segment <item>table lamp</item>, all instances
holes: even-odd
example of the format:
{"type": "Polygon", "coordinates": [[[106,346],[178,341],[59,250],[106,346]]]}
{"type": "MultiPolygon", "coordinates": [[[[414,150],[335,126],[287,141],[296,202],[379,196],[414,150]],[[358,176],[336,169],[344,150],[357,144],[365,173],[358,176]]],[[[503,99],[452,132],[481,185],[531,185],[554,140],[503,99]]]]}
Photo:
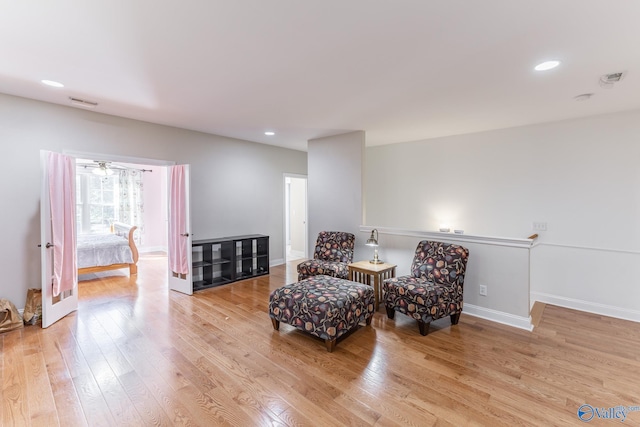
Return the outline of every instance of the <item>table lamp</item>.
{"type": "Polygon", "coordinates": [[[372,260],[368,261],[373,264],[379,264],[384,263],[378,257],[378,233],[377,229],[373,229],[370,237],[367,241],[365,245],[374,247],[374,257],[372,260]]]}

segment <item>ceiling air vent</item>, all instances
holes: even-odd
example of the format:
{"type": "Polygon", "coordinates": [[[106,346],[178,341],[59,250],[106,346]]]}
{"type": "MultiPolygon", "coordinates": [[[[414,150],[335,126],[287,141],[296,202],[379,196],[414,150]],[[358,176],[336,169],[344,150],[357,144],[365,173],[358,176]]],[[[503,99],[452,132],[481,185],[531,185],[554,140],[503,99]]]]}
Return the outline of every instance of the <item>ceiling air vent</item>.
{"type": "Polygon", "coordinates": [[[626,71],[622,71],[624,72],[619,72],[602,75],[600,78],[600,85],[603,87],[610,88],[616,83],[622,80],[626,75],[626,71]]]}
{"type": "Polygon", "coordinates": [[[87,108],[94,108],[99,104],[96,102],[90,101],[78,98],[73,97],[69,97],[70,100],[73,105],[82,107],[87,108]]]}

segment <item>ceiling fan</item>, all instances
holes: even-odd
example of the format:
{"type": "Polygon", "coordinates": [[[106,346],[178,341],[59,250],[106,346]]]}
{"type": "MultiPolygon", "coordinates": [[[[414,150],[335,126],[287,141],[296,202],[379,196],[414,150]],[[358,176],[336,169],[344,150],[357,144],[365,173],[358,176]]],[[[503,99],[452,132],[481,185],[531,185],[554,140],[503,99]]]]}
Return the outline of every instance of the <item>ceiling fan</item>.
{"type": "Polygon", "coordinates": [[[99,165],[94,169],[93,169],[92,173],[99,176],[106,176],[113,175],[113,171],[109,166],[110,162],[102,161],[94,161],[99,165]]]}
{"type": "Polygon", "coordinates": [[[82,160],[77,163],[77,167],[81,167],[87,172],[90,170],[92,174],[103,177],[113,175],[115,171],[119,170],[120,168],[116,166],[115,167],[111,165],[111,162],[107,161],[102,161],[94,160],[96,161],[86,160],[82,160]]]}

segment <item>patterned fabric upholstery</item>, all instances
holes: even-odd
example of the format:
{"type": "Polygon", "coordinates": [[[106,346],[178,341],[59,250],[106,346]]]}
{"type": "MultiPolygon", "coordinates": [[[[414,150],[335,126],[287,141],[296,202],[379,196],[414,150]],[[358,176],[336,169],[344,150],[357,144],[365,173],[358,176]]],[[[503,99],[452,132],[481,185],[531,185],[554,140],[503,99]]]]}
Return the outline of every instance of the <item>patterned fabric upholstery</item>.
{"type": "Polygon", "coordinates": [[[385,304],[389,318],[393,318],[396,310],[417,320],[422,334],[426,335],[430,322],[446,316],[451,316],[452,323],[456,324],[463,307],[463,285],[469,251],[462,246],[430,241],[421,241],[417,247],[411,268],[411,275],[388,279],[383,282],[383,289],[385,304]]]}
{"type": "Polygon", "coordinates": [[[330,341],[335,345],[335,340],[364,320],[369,325],[374,312],[374,292],[371,286],[323,275],[308,278],[297,283],[286,285],[273,291],[270,296],[269,307],[269,314],[274,322],[276,330],[279,322],[283,322],[325,340],[330,352],[330,341]]]}
{"type": "Polygon", "coordinates": [[[299,281],[315,275],[326,275],[339,278],[348,279],[348,264],[353,261],[353,257],[355,241],[355,237],[352,233],[329,231],[321,231],[318,236],[313,259],[300,263],[297,267],[299,281]]]}

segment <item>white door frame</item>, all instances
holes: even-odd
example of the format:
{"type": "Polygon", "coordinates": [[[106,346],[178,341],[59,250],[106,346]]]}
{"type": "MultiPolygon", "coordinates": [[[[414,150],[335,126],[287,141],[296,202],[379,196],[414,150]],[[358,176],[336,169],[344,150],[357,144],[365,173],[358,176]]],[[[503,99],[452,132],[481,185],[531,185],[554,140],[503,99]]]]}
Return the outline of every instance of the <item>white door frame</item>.
{"type": "Polygon", "coordinates": [[[283,253],[284,263],[288,262],[287,261],[287,228],[288,226],[287,221],[288,217],[286,191],[287,193],[287,178],[304,179],[306,183],[305,190],[305,212],[304,243],[304,257],[308,259],[308,198],[307,194],[308,188],[308,176],[306,175],[290,173],[283,173],[283,245],[283,253]]]}
{"type": "MultiPolygon", "coordinates": [[[[129,156],[73,151],[68,151],[64,153],[77,158],[96,159],[114,162],[139,164],[146,165],[167,167],[176,165],[176,161],[170,161],[155,159],[141,158],[129,156]]],[[[167,260],[168,288],[182,292],[190,295],[193,293],[192,272],[191,268],[188,275],[182,279],[173,277],[169,267],[169,260],[167,260]]],[[[186,233],[188,238],[188,242],[187,247],[191,249],[192,234],[189,229],[186,233]]],[[[188,263],[191,267],[191,254],[190,249],[188,251],[188,263]]],[[[190,215],[190,206],[187,206],[187,215],[190,215]]],[[[167,182],[167,193],[170,193],[169,183],[167,182]]],[[[187,178],[191,175],[187,168],[187,178]]],[[[167,180],[169,179],[169,173],[167,173],[167,180]]],[[[169,202],[167,198],[167,209],[169,202]]],[[[187,225],[190,227],[190,220],[187,225]]],[[[186,192],[190,192],[189,187],[186,192]]],[[[190,187],[189,182],[186,186],[190,187]]],[[[171,249],[167,247],[168,252],[171,249]]]]}

